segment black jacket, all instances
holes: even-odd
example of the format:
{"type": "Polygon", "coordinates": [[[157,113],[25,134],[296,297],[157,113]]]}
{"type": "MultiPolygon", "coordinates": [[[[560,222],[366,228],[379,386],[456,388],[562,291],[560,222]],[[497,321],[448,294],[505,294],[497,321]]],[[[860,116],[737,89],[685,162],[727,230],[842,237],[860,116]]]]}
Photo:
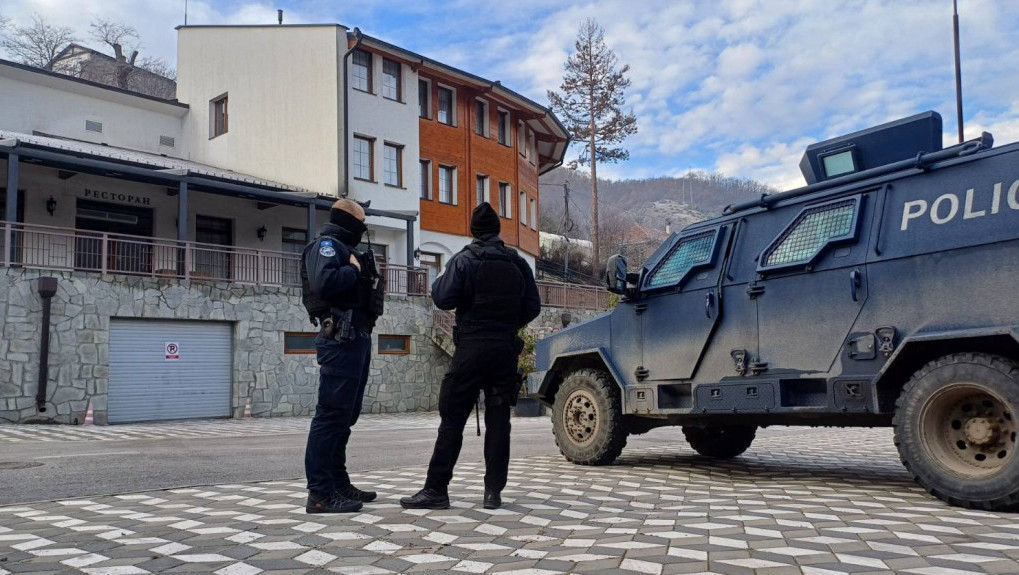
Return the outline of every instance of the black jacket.
{"type": "MultiPolygon", "coordinates": [[[[451,258],[443,274],[436,279],[432,286],[432,299],[438,309],[449,310],[456,309],[458,326],[465,328],[469,322],[467,313],[474,300],[475,277],[482,262],[477,255],[465,248],[451,258]]],[[[509,248],[505,247],[503,241],[496,236],[489,238],[473,240],[473,244],[498,247],[510,252],[524,280],[524,289],[520,296],[521,300],[520,317],[514,331],[525,326],[539,315],[541,307],[540,298],[531,268],[526,261],[509,248]]],[[[482,328],[486,326],[471,326],[482,328]]]]}
{"type": "MultiPolygon", "coordinates": [[[[350,262],[350,256],[357,253],[339,239],[342,229],[334,224],[328,222],[322,229],[319,236],[305,247],[303,254],[304,264],[307,271],[308,286],[315,295],[336,310],[346,310],[355,307],[358,301],[357,283],[361,274],[350,262]]],[[[355,309],[355,321],[363,311],[355,309]]]]}

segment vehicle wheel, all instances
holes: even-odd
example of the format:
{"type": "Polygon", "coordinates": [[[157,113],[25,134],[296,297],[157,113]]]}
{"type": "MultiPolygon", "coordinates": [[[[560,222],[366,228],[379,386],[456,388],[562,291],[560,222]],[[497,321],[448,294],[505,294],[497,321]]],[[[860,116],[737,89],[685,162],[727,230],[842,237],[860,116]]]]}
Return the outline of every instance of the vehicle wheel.
{"type": "Polygon", "coordinates": [[[603,465],[611,463],[619,456],[626,443],[627,433],[621,409],[619,388],[606,372],[593,369],[583,369],[571,373],[562,384],[556,395],[552,417],[555,440],[562,454],[571,462],[584,465],[603,465]]]}
{"type": "Polygon", "coordinates": [[[687,441],[699,455],[720,459],[731,459],[745,452],[751,445],[755,437],[757,426],[717,426],[704,428],[700,427],[683,427],[682,431],[687,441]]]}
{"type": "Polygon", "coordinates": [[[928,364],[913,375],[898,397],[893,421],[896,445],[903,463],[918,483],[935,496],[953,505],[990,510],[1014,509],[1019,503],[1019,457],[1016,453],[1016,409],[1019,405],[1019,364],[1003,357],[978,353],[961,353],[943,357],[928,364]]]}

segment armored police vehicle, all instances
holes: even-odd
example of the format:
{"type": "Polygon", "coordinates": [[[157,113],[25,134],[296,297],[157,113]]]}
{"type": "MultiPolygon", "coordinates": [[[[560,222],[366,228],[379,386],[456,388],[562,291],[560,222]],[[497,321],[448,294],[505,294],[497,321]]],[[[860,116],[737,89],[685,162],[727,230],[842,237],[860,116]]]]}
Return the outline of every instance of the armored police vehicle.
{"type": "Polygon", "coordinates": [[[666,425],[682,426],[686,439],[699,454],[720,458],[736,457],[750,447],[757,428],[770,425],[891,426],[903,464],[923,487],[951,504],[989,509],[1013,508],[1019,504],[1019,455],[1016,442],[1019,387],[1019,143],[994,148],[991,134],[943,149],[941,116],[929,112],[809,146],[800,164],[808,186],[726,208],[721,217],[693,225],[668,239],[638,271],[629,271],[620,255],[609,259],[607,281],[621,301],[611,312],[543,339],[537,345],[537,373],[529,380],[530,392],[552,407],[554,434],[563,455],[577,464],[609,464],[621,453],[628,436],[666,425]]]}

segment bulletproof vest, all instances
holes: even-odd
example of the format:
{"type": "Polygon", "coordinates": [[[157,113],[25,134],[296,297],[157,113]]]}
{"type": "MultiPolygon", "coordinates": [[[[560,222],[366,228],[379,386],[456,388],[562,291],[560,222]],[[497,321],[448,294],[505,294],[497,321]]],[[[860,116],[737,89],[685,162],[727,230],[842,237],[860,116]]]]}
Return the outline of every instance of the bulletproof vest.
{"type": "Polygon", "coordinates": [[[311,289],[304,257],[302,257],[300,267],[300,273],[302,288],[302,302],[313,324],[317,322],[317,319],[326,315],[330,312],[330,304],[321,298],[311,289]]]}
{"type": "Polygon", "coordinates": [[[465,318],[471,322],[494,322],[507,325],[514,329],[518,326],[521,313],[522,297],[524,290],[524,277],[517,265],[515,255],[507,249],[495,246],[483,246],[472,244],[466,248],[482,261],[475,275],[473,300],[465,318]]]}

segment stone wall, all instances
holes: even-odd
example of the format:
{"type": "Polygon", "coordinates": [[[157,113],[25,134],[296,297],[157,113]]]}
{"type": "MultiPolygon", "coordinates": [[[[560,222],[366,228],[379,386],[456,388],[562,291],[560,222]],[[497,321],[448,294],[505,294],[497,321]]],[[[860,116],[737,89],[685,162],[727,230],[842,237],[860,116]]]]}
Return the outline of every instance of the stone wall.
{"type": "MultiPolygon", "coordinates": [[[[0,267],[0,422],[51,421],[59,423],[82,422],[90,399],[97,424],[106,424],[110,318],[136,318],[229,321],[234,327],[233,417],[241,417],[250,398],[252,416],[265,417],[307,415],[313,412],[316,401],[318,371],[314,355],[284,354],[284,332],[313,332],[296,289],[253,286],[77,272],[59,272],[0,267]],[[50,350],[46,412],[38,413],[35,404],[38,374],[42,303],[37,291],[37,279],[42,276],[57,277],[58,289],[52,300],[50,350]]],[[[410,336],[410,348],[407,354],[374,354],[363,407],[367,413],[437,410],[438,387],[451,358],[432,341],[432,306],[428,297],[388,296],[386,313],[375,330],[374,347],[377,351],[377,334],[410,336]]],[[[530,327],[540,333],[560,327],[563,310],[549,308],[530,327]]],[[[593,317],[597,312],[570,310],[574,322],[593,317]]]]}

